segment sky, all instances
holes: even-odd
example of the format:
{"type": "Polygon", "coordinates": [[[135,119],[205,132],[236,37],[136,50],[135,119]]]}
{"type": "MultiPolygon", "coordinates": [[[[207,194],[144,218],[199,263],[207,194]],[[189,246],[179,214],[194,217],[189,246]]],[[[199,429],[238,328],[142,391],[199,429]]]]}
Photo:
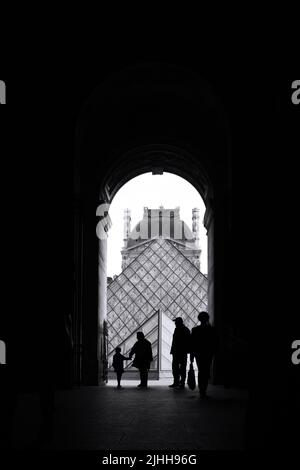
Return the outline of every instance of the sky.
{"type": "Polygon", "coordinates": [[[108,276],[112,276],[121,272],[121,250],[123,246],[123,217],[124,209],[129,208],[131,211],[131,231],[143,217],[143,208],[156,209],[162,206],[167,209],[171,209],[180,206],[180,217],[192,230],[192,209],[197,207],[200,211],[200,247],[202,251],[200,260],[201,264],[201,270],[205,275],[207,272],[207,239],[206,230],[203,225],[203,221],[205,210],[205,206],[201,197],[197,190],[188,182],[184,179],[176,175],[169,173],[163,173],[163,175],[152,175],[152,173],[146,173],[132,179],[119,190],[112,201],[109,211],[112,223],[108,237],[108,276]]]}

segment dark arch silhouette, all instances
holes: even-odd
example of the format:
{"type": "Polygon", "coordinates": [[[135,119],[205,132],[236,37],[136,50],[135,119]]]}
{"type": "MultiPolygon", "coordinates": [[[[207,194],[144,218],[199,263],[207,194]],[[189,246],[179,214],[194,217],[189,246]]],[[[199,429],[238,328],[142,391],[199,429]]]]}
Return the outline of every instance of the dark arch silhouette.
{"type": "MultiPolygon", "coordinates": [[[[222,328],[225,288],[224,267],[228,254],[224,248],[224,241],[230,238],[228,219],[231,187],[229,141],[229,126],[222,104],[209,85],[193,71],[178,65],[162,63],[147,63],[129,67],[111,75],[95,89],[84,106],[78,120],[76,139],[76,159],[74,171],[75,215],[75,264],[76,278],[79,287],[74,307],[75,315],[74,321],[78,323],[78,332],[83,331],[83,356],[76,359],[82,363],[80,382],[91,384],[100,383],[106,380],[105,292],[106,286],[106,243],[96,240],[95,231],[96,225],[95,212],[99,203],[110,203],[118,190],[133,177],[146,172],[165,171],[183,177],[198,190],[206,206],[205,224],[208,236],[209,258],[209,309],[217,327],[222,328]],[[215,251],[219,253],[216,261],[215,251]]],[[[214,379],[218,380],[217,368],[214,379]]]]}

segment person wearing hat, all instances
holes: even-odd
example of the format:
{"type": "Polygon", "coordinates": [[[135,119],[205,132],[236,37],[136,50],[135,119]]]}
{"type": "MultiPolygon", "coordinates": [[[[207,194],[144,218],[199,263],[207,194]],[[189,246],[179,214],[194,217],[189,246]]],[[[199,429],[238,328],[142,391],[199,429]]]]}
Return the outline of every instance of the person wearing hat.
{"type": "Polygon", "coordinates": [[[201,398],[206,398],[206,393],[210,376],[210,371],[212,359],[215,352],[217,342],[216,337],[215,329],[209,322],[209,314],[205,311],[203,311],[198,314],[198,320],[200,321],[200,325],[193,328],[191,334],[191,348],[190,359],[192,364],[195,357],[198,370],[198,385],[201,398]]]}
{"type": "Polygon", "coordinates": [[[187,355],[189,351],[190,331],[184,324],[182,317],[178,317],[173,320],[176,326],[174,331],[173,336],[172,344],[170,353],[173,357],[172,362],[173,384],[168,387],[172,388],[184,388],[185,386],[186,375],[187,355]]]}

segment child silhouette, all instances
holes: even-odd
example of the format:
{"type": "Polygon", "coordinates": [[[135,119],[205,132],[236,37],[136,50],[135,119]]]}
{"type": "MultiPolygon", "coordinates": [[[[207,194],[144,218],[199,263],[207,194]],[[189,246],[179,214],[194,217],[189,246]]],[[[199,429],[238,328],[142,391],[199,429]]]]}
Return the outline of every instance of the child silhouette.
{"type": "Polygon", "coordinates": [[[122,388],[121,385],[121,378],[124,371],[124,367],[123,362],[124,360],[128,360],[131,358],[127,357],[126,357],[121,354],[121,350],[120,346],[115,348],[115,353],[113,356],[113,361],[112,365],[116,373],[117,377],[117,381],[118,383],[117,388],[122,388]]]}

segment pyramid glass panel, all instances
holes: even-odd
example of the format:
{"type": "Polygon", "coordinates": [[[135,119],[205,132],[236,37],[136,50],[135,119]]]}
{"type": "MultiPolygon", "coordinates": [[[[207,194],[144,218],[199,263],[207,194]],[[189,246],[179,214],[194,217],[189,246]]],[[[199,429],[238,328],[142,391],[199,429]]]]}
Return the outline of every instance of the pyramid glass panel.
{"type": "Polygon", "coordinates": [[[153,280],[150,285],[149,288],[150,286],[151,291],[157,293],[158,290],[160,286],[158,282],[155,280],[153,280]]]}
{"type": "Polygon", "coordinates": [[[160,302],[157,296],[156,295],[152,295],[152,296],[149,300],[150,304],[155,308],[157,308],[160,303],[160,302]]]}

